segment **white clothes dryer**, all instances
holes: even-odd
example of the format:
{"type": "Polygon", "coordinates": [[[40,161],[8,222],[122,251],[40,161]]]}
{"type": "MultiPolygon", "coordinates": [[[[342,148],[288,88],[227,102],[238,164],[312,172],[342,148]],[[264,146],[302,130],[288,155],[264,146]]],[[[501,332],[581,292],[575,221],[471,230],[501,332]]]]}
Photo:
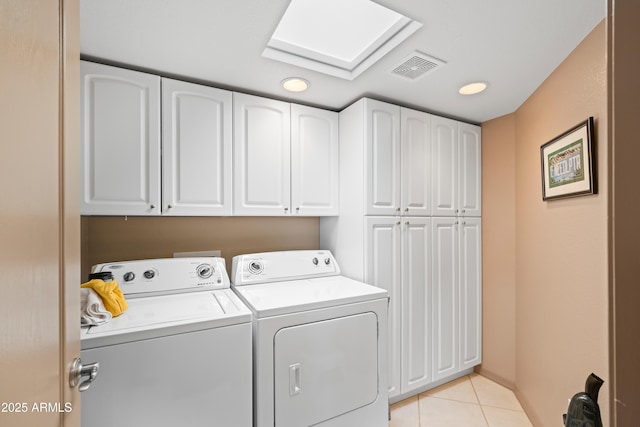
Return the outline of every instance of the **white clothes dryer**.
{"type": "Polygon", "coordinates": [[[388,427],[387,363],[387,328],[388,294],[385,290],[341,276],[339,268],[331,252],[323,250],[309,250],[249,254],[234,257],[232,268],[232,288],[253,312],[254,366],[254,427],[304,427],[309,426],[332,427],[388,427]]]}
{"type": "Polygon", "coordinates": [[[81,419],[83,427],[134,427],[145,426],[164,427],[185,426],[194,427],[217,426],[250,427],[252,423],[252,333],[251,312],[231,290],[223,258],[192,258],[158,259],[101,264],[93,267],[92,272],[111,272],[120,285],[128,304],[128,310],[104,325],[81,328],[81,357],[84,362],[99,362],[98,376],[81,395],[81,419]]]}

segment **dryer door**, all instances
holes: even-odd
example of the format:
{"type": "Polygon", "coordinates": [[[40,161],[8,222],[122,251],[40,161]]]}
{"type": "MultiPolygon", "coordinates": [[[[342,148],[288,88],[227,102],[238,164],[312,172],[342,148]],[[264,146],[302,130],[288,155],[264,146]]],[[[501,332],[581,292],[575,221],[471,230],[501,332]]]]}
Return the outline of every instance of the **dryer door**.
{"type": "Polygon", "coordinates": [[[277,332],[274,343],[275,424],[279,427],[291,427],[310,426],[341,415],[373,403],[378,395],[378,318],[373,312],[354,315],[284,328],[277,332]]]}

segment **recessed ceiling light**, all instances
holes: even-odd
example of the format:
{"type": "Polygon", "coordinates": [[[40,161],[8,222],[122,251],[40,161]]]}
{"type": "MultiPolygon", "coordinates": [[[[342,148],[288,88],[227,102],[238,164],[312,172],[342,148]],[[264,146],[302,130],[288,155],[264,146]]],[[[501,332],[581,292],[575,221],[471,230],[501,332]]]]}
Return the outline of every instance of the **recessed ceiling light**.
{"type": "Polygon", "coordinates": [[[293,78],[288,78],[282,81],[281,83],[284,89],[291,92],[302,92],[306,90],[309,86],[309,82],[306,80],[301,78],[297,78],[291,77],[293,78]]]}
{"type": "Polygon", "coordinates": [[[471,95],[479,93],[483,91],[487,88],[488,84],[484,82],[474,82],[464,86],[459,89],[459,93],[463,95],[471,95]]]}

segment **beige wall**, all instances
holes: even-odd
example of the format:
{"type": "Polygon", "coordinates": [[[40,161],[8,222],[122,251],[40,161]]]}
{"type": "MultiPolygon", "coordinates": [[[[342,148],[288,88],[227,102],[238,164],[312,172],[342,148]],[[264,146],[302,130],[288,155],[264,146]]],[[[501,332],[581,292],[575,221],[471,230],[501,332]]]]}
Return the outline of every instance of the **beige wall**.
{"type": "Polygon", "coordinates": [[[239,254],[266,251],[297,249],[315,249],[319,247],[319,218],[264,217],[260,218],[249,217],[82,217],[82,279],[86,280],[90,267],[96,263],[151,258],[172,257],[174,252],[221,250],[229,271],[232,257],[239,254]]]}
{"type": "Polygon", "coordinates": [[[508,363],[502,364],[505,357],[494,343],[504,339],[502,346],[508,355],[515,335],[515,389],[535,427],[561,425],[561,415],[567,410],[567,399],[583,388],[586,377],[593,371],[607,381],[599,396],[603,417],[608,426],[609,359],[608,354],[608,171],[606,49],[605,25],[604,20],[548,78],[516,112],[483,125],[484,189],[485,210],[483,214],[485,270],[485,311],[501,309],[501,313],[486,313],[484,362],[482,368],[509,381],[513,371],[508,363]],[[543,202],[541,192],[540,146],[589,117],[595,118],[598,195],[543,202]],[[515,235],[509,236],[512,213],[508,207],[502,212],[489,210],[490,201],[509,203],[512,198],[509,187],[491,186],[501,177],[515,181],[515,235]],[[499,324],[512,318],[514,311],[508,304],[513,294],[506,284],[511,278],[511,245],[515,241],[515,333],[499,324]],[[514,175],[509,176],[508,166],[502,164],[515,147],[514,175]],[[506,224],[498,238],[487,232],[502,222],[506,224]],[[505,261],[505,271],[496,266],[499,258],[505,261]],[[498,243],[497,238],[507,242],[503,248],[498,243]],[[502,143],[505,152],[495,153],[502,143]]]}
{"type": "Polygon", "coordinates": [[[515,244],[515,115],[511,114],[482,124],[483,144],[482,150],[483,216],[482,220],[483,236],[483,362],[478,371],[483,375],[493,379],[513,389],[516,381],[515,362],[515,281],[516,277],[515,244]]]}

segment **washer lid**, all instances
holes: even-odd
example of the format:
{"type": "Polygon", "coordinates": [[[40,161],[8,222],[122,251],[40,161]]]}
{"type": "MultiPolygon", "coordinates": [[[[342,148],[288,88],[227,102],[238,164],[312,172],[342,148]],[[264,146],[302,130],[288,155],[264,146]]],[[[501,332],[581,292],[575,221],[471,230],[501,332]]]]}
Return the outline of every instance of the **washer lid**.
{"type": "Polygon", "coordinates": [[[114,318],[106,324],[82,329],[82,349],[172,334],[232,325],[251,321],[251,312],[229,289],[206,292],[199,292],[139,298],[128,300],[128,309],[121,315],[114,318]]]}
{"type": "Polygon", "coordinates": [[[260,318],[304,311],[366,301],[383,298],[387,298],[388,294],[386,290],[341,276],[329,277],[301,280],[257,284],[231,287],[252,310],[256,317],[260,318]]]}

